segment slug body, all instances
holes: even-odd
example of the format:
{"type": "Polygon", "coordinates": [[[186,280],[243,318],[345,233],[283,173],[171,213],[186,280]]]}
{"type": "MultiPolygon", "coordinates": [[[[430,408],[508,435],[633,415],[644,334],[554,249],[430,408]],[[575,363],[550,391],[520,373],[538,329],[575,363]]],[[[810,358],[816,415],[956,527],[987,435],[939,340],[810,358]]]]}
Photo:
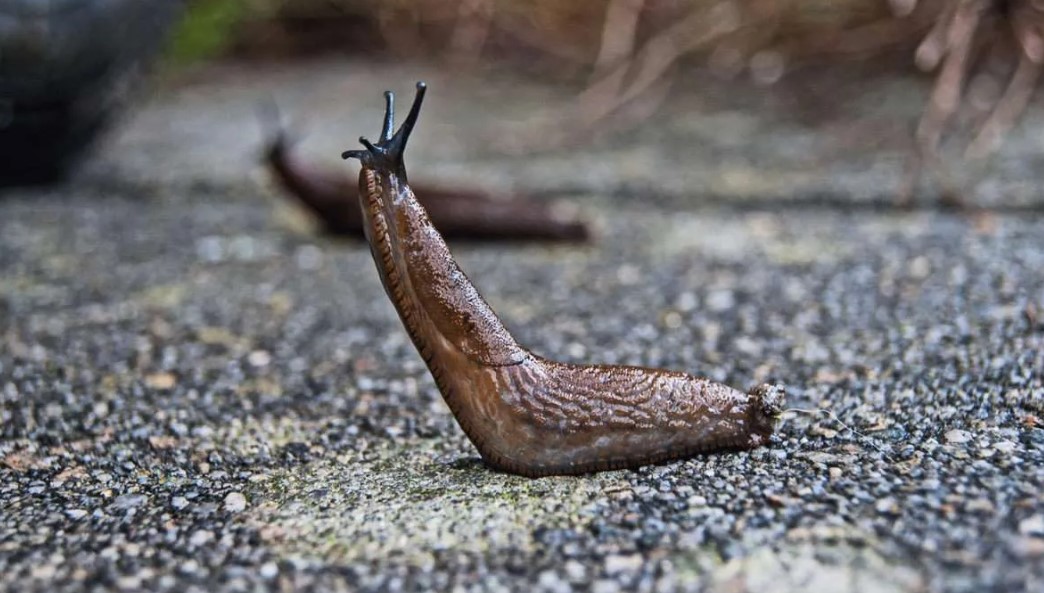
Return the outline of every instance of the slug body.
{"type": "MultiPolygon", "coordinates": [[[[455,239],[488,241],[495,240],[586,241],[591,237],[588,226],[580,219],[556,216],[546,205],[524,196],[494,196],[476,189],[450,189],[425,185],[417,187],[423,198],[423,204],[442,233],[455,239]]],[[[279,185],[311,211],[329,233],[342,236],[364,237],[364,221],[359,206],[359,188],[344,175],[312,166],[294,157],[285,132],[278,128],[264,150],[264,160],[279,185]]]]}
{"type": "Polygon", "coordinates": [[[709,380],[678,372],[629,366],[573,365],[546,360],[519,346],[459,267],[407,182],[402,154],[418,115],[426,87],[418,83],[417,97],[404,124],[393,136],[393,97],[387,92],[387,112],[380,142],[376,146],[361,138],[367,150],[347,151],[342,156],[361,160],[360,197],[366,235],[382,281],[405,326],[456,419],[488,465],[502,471],[533,477],[555,474],[572,474],[631,467],[687,457],[712,450],[753,448],[767,443],[784,401],[782,388],[761,385],[747,394],[709,380]]]}

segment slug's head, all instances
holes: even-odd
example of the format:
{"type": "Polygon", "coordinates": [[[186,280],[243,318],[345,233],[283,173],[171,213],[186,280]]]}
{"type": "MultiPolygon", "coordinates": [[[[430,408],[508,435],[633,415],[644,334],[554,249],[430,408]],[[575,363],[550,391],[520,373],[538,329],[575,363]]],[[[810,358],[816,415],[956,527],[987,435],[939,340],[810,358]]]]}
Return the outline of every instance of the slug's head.
{"type": "Polygon", "coordinates": [[[782,414],[785,404],[785,386],[774,384],[762,384],[748,391],[749,401],[749,424],[751,431],[752,445],[757,446],[767,443],[773,431],[775,422],[782,414]]]}
{"type": "Polygon", "coordinates": [[[406,176],[403,155],[410,135],[417,121],[426,90],[426,83],[418,82],[416,86],[416,95],[408,115],[400,128],[393,135],[394,117],[394,94],[390,91],[385,92],[386,111],[380,139],[375,145],[363,136],[359,140],[366,150],[350,150],[342,153],[342,159],[358,158],[364,167],[383,173],[394,173],[405,180],[406,176]]]}

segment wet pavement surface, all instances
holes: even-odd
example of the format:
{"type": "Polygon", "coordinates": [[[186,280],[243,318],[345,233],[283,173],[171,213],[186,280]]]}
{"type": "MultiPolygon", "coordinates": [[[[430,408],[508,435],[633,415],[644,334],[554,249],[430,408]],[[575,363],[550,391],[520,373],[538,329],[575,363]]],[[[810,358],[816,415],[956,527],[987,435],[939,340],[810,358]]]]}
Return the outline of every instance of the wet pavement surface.
{"type": "Polygon", "coordinates": [[[77,180],[59,189],[9,191],[0,201],[0,589],[15,591],[107,590],[234,591],[252,590],[797,591],[1043,591],[1044,575],[1044,216],[1038,161],[1044,152],[1030,131],[1018,132],[981,186],[980,202],[995,208],[972,215],[924,207],[908,212],[887,207],[902,165],[902,125],[895,125],[894,149],[861,159],[834,149],[838,136],[710,98],[698,116],[674,103],[644,129],[573,149],[501,158],[476,147],[491,121],[522,120],[528,104],[548,105],[565,92],[504,80],[440,85],[430,72],[325,63],[265,72],[230,68],[167,89],[125,124],[77,180]],[[453,245],[458,261],[521,343],[540,354],[561,360],[663,366],[705,375],[741,388],[768,380],[786,383],[791,407],[769,447],[625,471],[532,480],[489,471],[453,420],[382,290],[365,245],[319,237],[293,207],[280,201],[252,162],[260,136],[253,105],[265,93],[276,97],[288,117],[312,122],[303,150],[353,173],[335,157],[361,133],[375,135],[385,85],[406,93],[417,77],[429,78],[431,102],[408,158],[411,175],[546,191],[539,199],[568,199],[595,220],[601,235],[591,246],[453,245]]]}

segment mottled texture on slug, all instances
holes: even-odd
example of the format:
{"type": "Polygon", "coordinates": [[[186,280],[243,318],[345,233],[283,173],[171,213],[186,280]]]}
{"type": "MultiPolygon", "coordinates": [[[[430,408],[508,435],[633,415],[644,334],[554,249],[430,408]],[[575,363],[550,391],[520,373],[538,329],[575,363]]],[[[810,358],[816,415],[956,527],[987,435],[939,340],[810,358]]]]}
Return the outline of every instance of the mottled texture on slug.
{"type": "Polygon", "coordinates": [[[532,477],[634,467],[715,450],[753,448],[767,443],[785,398],[781,388],[763,385],[746,394],[730,387],[684,373],[638,367],[564,364],[543,359],[520,347],[458,266],[407,182],[403,152],[419,113],[426,87],[419,82],[416,99],[402,127],[393,135],[393,96],[386,92],[387,111],[380,142],[375,145],[361,138],[366,150],[346,151],[343,156],[361,160],[360,195],[366,233],[381,279],[409,334],[431,372],[450,409],[487,464],[496,469],[532,477]]]}
{"type": "MultiPolygon", "coordinates": [[[[586,222],[573,216],[559,216],[548,205],[529,196],[509,195],[493,195],[481,190],[461,187],[452,189],[424,184],[418,187],[424,206],[442,233],[454,239],[488,241],[559,241],[580,242],[587,241],[591,234],[586,222]]],[[[359,188],[346,175],[316,167],[294,156],[284,130],[276,129],[264,150],[263,158],[279,185],[312,212],[327,232],[335,235],[363,237],[364,221],[359,208],[359,188]]]]}

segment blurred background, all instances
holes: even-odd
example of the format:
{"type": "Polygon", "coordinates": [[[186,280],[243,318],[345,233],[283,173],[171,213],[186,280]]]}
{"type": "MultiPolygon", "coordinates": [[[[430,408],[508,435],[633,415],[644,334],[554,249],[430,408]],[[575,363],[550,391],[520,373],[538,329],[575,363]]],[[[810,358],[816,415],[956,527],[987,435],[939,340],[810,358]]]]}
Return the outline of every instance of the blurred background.
{"type": "MultiPolygon", "coordinates": [[[[981,194],[987,203],[1019,194],[1017,164],[1002,165],[1003,187],[983,183],[995,153],[1016,126],[1032,96],[1044,52],[1042,12],[1029,0],[952,2],[941,0],[582,0],[577,2],[468,0],[385,1],[338,0],[76,1],[61,3],[9,0],[14,8],[0,39],[7,51],[0,77],[0,100],[8,113],[0,141],[6,179],[54,179],[72,167],[100,130],[140,94],[142,72],[150,72],[152,88],[163,94],[207,79],[215,85],[213,64],[249,64],[252,72],[286,73],[291,62],[366,63],[390,73],[408,63],[419,76],[438,75],[463,90],[469,80],[483,88],[530,88],[533,94],[506,92],[517,103],[536,102],[496,116],[517,126],[483,126],[471,140],[487,151],[507,156],[595,146],[600,138],[610,143],[660,119],[676,123],[682,115],[745,110],[784,125],[791,123],[832,142],[811,147],[803,162],[821,164],[856,152],[854,175],[886,165],[887,190],[875,199],[909,204],[916,194],[954,204],[981,194]],[[51,122],[47,136],[68,138],[27,155],[25,146],[42,133],[34,119],[41,107],[67,106],[60,122],[51,122]],[[66,13],[55,6],[79,6],[66,13]]],[[[242,98],[241,111],[253,111],[259,101],[276,99],[291,121],[305,120],[301,110],[315,111],[325,84],[291,77],[242,98]]],[[[794,175],[805,166],[762,145],[774,140],[734,130],[749,156],[765,152],[766,165],[794,175]]],[[[226,73],[220,76],[241,87],[251,84],[226,73]]],[[[321,133],[305,154],[324,144],[321,133]]]]}

